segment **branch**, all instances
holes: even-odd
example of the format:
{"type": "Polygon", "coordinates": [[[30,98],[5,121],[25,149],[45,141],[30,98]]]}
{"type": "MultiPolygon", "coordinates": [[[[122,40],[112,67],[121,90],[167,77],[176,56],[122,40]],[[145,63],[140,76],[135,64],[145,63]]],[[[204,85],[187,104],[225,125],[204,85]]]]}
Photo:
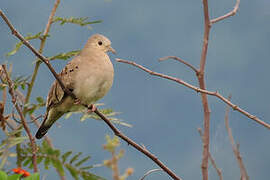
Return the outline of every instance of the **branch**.
{"type": "MultiPolygon", "coordinates": [[[[207,95],[201,92],[201,96],[204,113],[204,124],[203,122],[204,129],[203,150],[202,164],[201,164],[203,180],[208,180],[208,159],[209,153],[210,125],[210,108],[209,108],[207,95]]],[[[198,81],[199,83],[199,87],[204,90],[206,89],[204,74],[205,69],[206,59],[208,48],[209,35],[211,26],[209,18],[208,4],[208,0],[203,0],[204,18],[204,34],[203,45],[201,54],[200,67],[199,72],[197,75],[198,81]]]]}
{"type": "Polygon", "coordinates": [[[239,8],[240,2],[240,0],[236,0],[236,3],[233,9],[233,10],[226,14],[217,18],[211,20],[211,24],[213,24],[220,21],[232,16],[234,16],[237,12],[239,8]]]}
{"type": "MultiPolygon", "coordinates": [[[[209,158],[211,162],[211,163],[213,166],[215,170],[216,170],[220,180],[223,180],[222,173],[221,169],[218,168],[210,152],[209,153],[209,158]]],[[[203,140],[203,133],[201,128],[199,128],[197,129],[200,135],[202,142],[203,140]]]]}
{"type": "Polygon", "coordinates": [[[164,61],[170,59],[172,59],[182,63],[189,67],[190,67],[197,75],[199,71],[192,65],[178,57],[174,56],[165,56],[167,57],[160,58],[159,61],[164,61]]]}
{"type": "MultiPolygon", "coordinates": [[[[135,148],[139,151],[146,155],[146,156],[152,160],[160,167],[169,175],[174,179],[177,180],[181,180],[181,178],[177,176],[177,175],[161,162],[158,158],[129,138],[122,133],[111,123],[109,119],[104,116],[96,107],[94,113],[96,113],[101,119],[103,119],[106,124],[111,128],[115,135],[119,137],[135,148]]],[[[47,58],[46,58],[41,54],[28,42],[24,39],[20,33],[16,31],[14,27],[11,24],[8,19],[0,9],[0,15],[4,20],[11,30],[13,35],[14,35],[18,38],[39,58],[44,62],[52,73],[59,84],[65,93],[66,93],[70,96],[75,99],[77,99],[75,95],[66,88],[63,83],[60,79],[58,75],[53,68],[49,62],[47,58]]],[[[91,108],[92,106],[93,105],[80,104],[87,108],[91,108]]]]}
{"type": "Polygon", "coordinates": [[[15,86],[9,77],[8,72],[6,68],[6,65],[2,65],[2,67],[6,76],[6,79],[8,83],[9,92],[12,98],[12,102],[14,105],[20,117],[24,128],[29,138],[31,144],[32,152],[32,161],[34,169],[34,172],[38,172],[37,164],[36,151],[37,153],[36,147],[35,140],[32,135],[30,131],[30,129],[27,124],[24,116],[22,111],[17,102],[13,87],[15,86]]]}
{"type": "Polygon", "coordinates": [[[139,180],[144,180],[146,176],[150,175],[152,173],[159,171],[164,171],[161,169],[154,169],[150,170],[144,174],[144,176],[139,180]]]}
{"type": "MultiPolygon", "coordinates": [[[[238,148],[236,144],[235,143],[232,133],[231,128],[229,126],[229,122],[228,118],[229,114],[229,108],[227,105],[226,109],[225,118],[225,124],[229,137],[232,147],[233,151],[238,163],[240,170],[241,176],[241,180],[248,180],[249,178],[241,156],[238,148]]],[[[231,99],[231,97],[230,95],[228,99],[231,99]]]]}
{"type": "MultiPolygon", "coordinates": [[[[56,0],[53,8],[51,12],[45,29],[43,33],[43,38],[41,40],[39,51],[39,53],[42,53],[44,48],[48,33],[49,33],[52,22],[53,22],[53,18],[55,14],[57,8],[60,2],[60,0],[56,0]]],[[[25,101],[25,103],[28,103],[32,90],[38,71],[39,67],[41,63],[41,62],[37,60],[35,66],[34,71],[32,75],[30,83],[28,87],[26,96],[25,101]]],[[[25,110],[24,111],[25,113],[25,110]]]]}
{"type": "Polygon", "coordinates": [[[261,120],[255,116],[242,109],[238,106],[234,104],[229,100],[224,97],[219,93],[216,90],[215,92],[213,91],[204,90],[190,84],[178,78],[177,78],[163,74],[152,71],[146,68],[141,65],[137,64],[134,62],[116,58],[116,61],[119,62],[129,64],[143,70],[151,75],[160,77],[166,79],[171,80],[178,83],[183,85],[195,91],[217,97],[217,98],[221,100],[232,108],[232,109],[237,111],[248,117],[250,119],[254,120],[255,122],[260,124],[269,129],[270,129],[270,124],[267,123],[261,120]]]}

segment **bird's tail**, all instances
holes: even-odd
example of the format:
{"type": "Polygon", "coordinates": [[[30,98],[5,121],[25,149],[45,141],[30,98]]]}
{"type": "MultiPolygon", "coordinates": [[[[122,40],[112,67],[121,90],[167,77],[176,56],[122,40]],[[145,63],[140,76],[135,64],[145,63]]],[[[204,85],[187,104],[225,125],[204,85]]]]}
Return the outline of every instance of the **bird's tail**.
{"type": "Polygon", "coordinates": [[[48,131],[51,126],[50,124],[50,126],[42,125],[41,125],[37,132],[35,136],[37,139],[41,139],[48,131]]]}
{"type": "Polygon", "coordinates": [[[45,123],[47,119],[47,114],[46,114],[44,119],[35,136],[37,139],[41,139],[48,131],[49,129],[52,125],[53,124],[49,125],[45,125],[45,123]]]}

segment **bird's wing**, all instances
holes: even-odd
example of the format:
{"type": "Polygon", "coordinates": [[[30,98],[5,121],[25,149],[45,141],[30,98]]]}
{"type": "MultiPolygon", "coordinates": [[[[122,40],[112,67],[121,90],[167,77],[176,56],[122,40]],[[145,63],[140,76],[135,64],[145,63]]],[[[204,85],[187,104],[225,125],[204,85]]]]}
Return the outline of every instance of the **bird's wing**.
{"type": "MultiPolygon", "coordinates": [[[[62,81],[66,88],[67,88],[72,92],[74,88],[75,78],[77,71],[78,68],[77,63],[74,58],[73,60],[69,62],[61,72],[59,75],[61,81],[62,81]]],[[[48,112],[50,108],[62,102],[62,101],[66,95],[64,91],[62,89],[59,83],[55,80],[50,90],[47,98],[47,102],[46,104],[47,108],[47,112],[48,112]]]]}

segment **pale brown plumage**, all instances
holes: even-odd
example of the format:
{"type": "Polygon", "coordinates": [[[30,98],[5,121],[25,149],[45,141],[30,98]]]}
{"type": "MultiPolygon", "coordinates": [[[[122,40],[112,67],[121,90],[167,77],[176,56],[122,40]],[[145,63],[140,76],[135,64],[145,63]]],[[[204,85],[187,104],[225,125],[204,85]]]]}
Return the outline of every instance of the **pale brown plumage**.
{"type": "MultiPolygon", "coordinates": [[[[70,61],[64,68],[59,75],[60,79],[69,90],[73,92],[80,101],[85,104],[91,104],[95,102],[104,96],[108,92],[112,85],[114,73],[113,66],[107,54],[108,51],[115,53],[115,51],[111,46],[111,41],[104,36],[99,34],[95,34],[89,38],[85,46],[82,50],[80,54],[70,61]]],[[[52,86],[49,92],[46,105],[47,109],[43,122],[36,134],[36,138],[40,139],[46,134],[48,130],[53,124],[57,120],[66,112],[77,111],[83,108],[83,106],[76,104],[73,99],[64,92],[56,80],[52,86]]]]}

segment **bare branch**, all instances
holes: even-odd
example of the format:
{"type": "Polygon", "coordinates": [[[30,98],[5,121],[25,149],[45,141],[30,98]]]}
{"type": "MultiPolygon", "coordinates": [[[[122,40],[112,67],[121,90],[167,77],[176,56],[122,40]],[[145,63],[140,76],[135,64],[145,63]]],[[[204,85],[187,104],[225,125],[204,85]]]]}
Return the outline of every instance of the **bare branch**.
{"type": "Polygon", "coordinates": [[[144,174],[144,176],[139,180],[144,180],[145,178],[146,177],[152,173],[159,171],[164,171],[161,169],[154,169],[150,170],[144,174]]]}
{"type": "Polygon", "coordinates": [[[199,71],[192,65],[178,57],[174,56],[165,56],[167,57],[160,58],[159,61],[164,61],[169,59],[173,59],[184,64],[189,67],[190,67],[197,75],[199,71]]]}
{"type": "Polygon", "coordinates": [[[220,21],[232,16],[234,16],[237,12],[239,8],[240,2],[240,0],[236,0],[236,3],[233,9],[233,10],[226,14],[217,18],[211,20],[211,24],[213,24],[220,21]]]}
{"type": "MultiPolygon", "coordinates": [[[[214,159],[211,154],[209,150],[209,158],[211,162],[211,163],[213,166],[215,170],[216,170],[220,180],[223,180],[222,173],[221,169],[218,168],[214,160],[214,159]]],[[[200,135],[202,142],[203,140],[203,133],[201,128],[199,128],[197,129],[200,135]]]]}
{"type": "Polygon", "coordinates": [[[251,119],[269,129],[270,129],[270,124],[267,123],[261,120],[257,117],[240,108],[240,107],[234,104],[229,100],[224,97],[219,93],[216,90],[215,92],[213,91],[204,90],[190,84],[178,78],[177,78],[163,74],[152,71],[146,68],[141,65],[137,64],[134,62],[116,58],[116,61],[124,63],[129,64],[143,70],[151,75],[160,77],[166,79],[174,81],[187,87],[195,91],[217,97],[217,98],[221,100],[232,108],[232,109],[237,111],[241,113],[251,119]]]}
{"type": "MultiPolygon", "coordinates": [[[[241,156],[238,148],[238,145],[236,145],[232,134],[231,128],[229,126],[229,117],[228,119],[229,113],[229,108],[227,105],[226,109],[225,118],[225,124],[229,137],[232,147],[233,151],[238,163],[240,170],[241,176],[241,180],[249,180],[249,178],[245,167],[241,156]]],[[[230,100],[231,98],[231,94],[228,99],[230,100]]]]}
{"type": "Polygon", "coordinates": [[[21,121],[26,132],[29,138],[32,150],[32,161],[34,169],[34,172],[38,172],[37,164],[37,160],[36,153],[37,152],[36,147],[35,140],[32,135],[30,131],[30,129],[27,124],[21,108],[19,106],[16,101],[17,101],[16,98],[13,87],[14,87],[14,85],[12,81],[9,77],[8,72],[5,65],[2,65],[2,67],[6,76],[6,77],[8,84],[9,92],[12,98],[12,102],[14,105],[21,119],[21,121]]]}
{"type": "MultiPolygon", "coordinates": [[[[208,180],[208,164],[209,148],[210,134],[209,136],[210,126],[210,108],[209,108],[207,95],[201,92],[201,96],[204,113],[204,124],[203,122],[204,130],[203,151],[202,164],[201,164],[203,180],[208,180]]],[[[201,89],[205,90],[206,88],[204,74],[205,69],[206,59],[208,48],[209,35],[211,26],[209,17],[208,4],[208,0],[203,0],[204,18],[204,32],[203,45],[201,55],[200,65],[199,72],[197,75],[198,80],[200,89],[201,89]]]]}
{"type": "MultiPolygon", "coordinates": [[[[177,180],[181,180],[181,178],[179,177],[171,170],[166,166],[155,156],[132,140],[119,131],[110,121],[110,120],[103,115],[96,107],[94,112],[109,126],[116,136],[120,137],[122,139],[144,154],[153,161],[160,167],[169,175],[174,179],[177,180]]],[[[20,39],[23,43],[25,45],[39,58],[44,62],[52,73],[59,84],[65,93],[66,93],[70,96],[75,99],[77,99],[75,95],[66,88],[63,83],[60,79],[58,75],[53,68],[49,62],[47,58],[46,58],[41,54],[28,42],[24,39],[20,33],[16,31],[14,27],[11,24],[8,19],[0,9],[0,16],[2,17],[9,27],[14,35],[20,39]]],[[[80,104],[86,107],[91,109],[92,105],[80,104]]]]}

